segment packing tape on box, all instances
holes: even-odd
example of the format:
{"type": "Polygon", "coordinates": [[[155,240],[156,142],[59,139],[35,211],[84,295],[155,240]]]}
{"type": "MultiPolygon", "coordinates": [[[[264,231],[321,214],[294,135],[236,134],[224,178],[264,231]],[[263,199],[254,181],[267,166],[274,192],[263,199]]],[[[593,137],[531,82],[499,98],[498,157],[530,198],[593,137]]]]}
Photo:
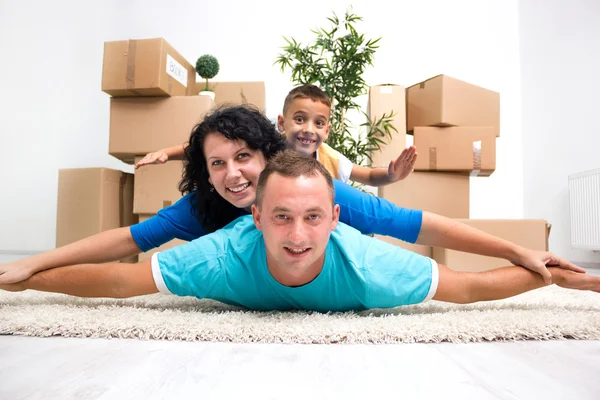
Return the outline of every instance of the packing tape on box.
{"type": "Polygon", "coordinates": [[[429,169],[433,171],[437,170],[437,147],[430,147],[429,150],[429,169]]]}
{"type": "Polygon", "coordinates": [[[480,140],[472,142],[472,152],[473,166],[473,170],[470,175],[473,176],[478,176],[481,172],[481,161],[482,141],[480,140]]]}
{"type": "Polygon", "coordinates": [[[126,87],[129,89],[135,87],[135,61],[137,46],[137,40],[129,40],[128,43],[127,64],[126,75],[126,87]]]}
{"type": "Polygon", "coordinates": [[[125,78],[126,82],[126,86],[129,92],[135,95],[141,95],[138,91],[133,89],[135,86],[135,61],[137,49],[137,40],[129,40],[128,42],[127,63],[126,74],[125,78]]]}
{"type": "Polygon", "coordinates": [[[248,104],[248,101],[245,95],[244,94],[243,89],[240,89],[240,92],[241,104],[248,104]]]}

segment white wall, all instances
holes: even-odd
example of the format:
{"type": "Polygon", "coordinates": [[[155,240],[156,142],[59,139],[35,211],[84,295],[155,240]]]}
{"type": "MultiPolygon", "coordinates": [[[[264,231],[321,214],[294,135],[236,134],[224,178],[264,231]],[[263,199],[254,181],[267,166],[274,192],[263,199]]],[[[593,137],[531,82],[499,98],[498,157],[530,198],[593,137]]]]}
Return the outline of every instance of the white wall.
{"type": "MultiPolygon", "coordinates": [[[[341,17],[349,1],[327,0],[279,3],[267,6],[265,1],[202,2],[189,0],[108,1],[36,0],[2,1],[0,12],[0,47],[4,57],[0,67],[0,86],[3,90],[0,106],[1,158],[0,253],[39,251],[53,248],[55,237],[57,174],[59,168],[102,166],[132,171],[130,167],[107,155],[108,142],[109,98],[100,89],[103,41],[133,38],[164,37],[192,63],[200,54],[209,53],[217,56],[221,64],[218,80],[262,80],[266,82],[268,116],[275,118],[292,83],[273,64],[283,42],[282,35],[305,41],[313,37],[309,29],[328,25],[326,19],[335,10],[341,17]]],[[[368,84],[391,83],[409,85],[437,74],[444,73],[501,92],[502,132],[498,142],[497,170],[491,178],[472,178],[471,213],[473,218],[521,218],[523,213],[518,30],[517,1],[489,0],[432,0],[392,2],[374,0],[354,2],[354,10],[365,19],[358,27],[370,37],[383,37],[373,67],[365,74],[368,84]]]]}
{"type": "Polygon", "coordinates": [[[593,169],[600,168],[600,129],[598,123],[600,83],[600,3],[596,0],[573,0],[568,3],[560,0],[522,0],[519,6],[519,19],[522,86],[522,133],[524,154],[523,169],[524,216],[528,218],[545,218],[553,224],[550,239],[550,250],[578,262],[600,262],[600,253],[570,248],[570,235],[568,187],[568,175],[593,169]]]}

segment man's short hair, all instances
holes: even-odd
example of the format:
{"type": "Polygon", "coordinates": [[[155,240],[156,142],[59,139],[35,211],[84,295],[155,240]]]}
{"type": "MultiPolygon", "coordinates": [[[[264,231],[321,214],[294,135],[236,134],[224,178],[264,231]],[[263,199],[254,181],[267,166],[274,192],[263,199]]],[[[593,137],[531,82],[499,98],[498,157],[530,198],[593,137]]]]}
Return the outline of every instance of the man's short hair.
{"type": "Polygon", "coordinates": [[[321,175],[326,181],[329,188],[332,205],[334,204],[335,192],[332,176],[323,165],[312,156],[305,155],[291,149],[287,149],[279,152],[268,161],[265,168],[260,174],[256,191],[256,205],[261,209],[266,184],[269,178],[273,173],[277,173],[283,176],[296,178],[301,176],[310,177],[321,175]]]}
{"type": "Polygon", "coordinates": [[[331,108],[331,101],[329,97],[326,92],[317,86],[310,84],[306,84],[295,87],[291,90],[286,97],[284,103],[283,110],[283,114],[285,115],[293,101],[299,98],[304,99],[308,98],[314,101],[321,102],[329,108],[331,108]]]}

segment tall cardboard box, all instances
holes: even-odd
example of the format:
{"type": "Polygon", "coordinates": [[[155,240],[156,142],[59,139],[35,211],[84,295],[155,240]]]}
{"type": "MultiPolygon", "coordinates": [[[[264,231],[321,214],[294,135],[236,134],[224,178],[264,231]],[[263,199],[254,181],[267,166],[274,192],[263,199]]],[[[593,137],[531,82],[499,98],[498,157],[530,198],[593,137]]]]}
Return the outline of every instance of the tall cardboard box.
{"type": "Polygon", "coordinates": [[[405,87],[398,85],[386,84],[373,86],[369,87],[368,113],[369,117],[373,122],[381,119],[384,115],[389,116],[392,111],[395,115],[391,121],[391,123],[398,132],[391,131],[392,136],[391,140],[387,137],[381,137],[385,142],[379,151],[374,152],[371,156],[373,161],[372,165],[376,167],[383,167],[387,168],[390,162],[396,159],[406,147],[406,116],[405,87]]]}
{"type": "Polygon", "coordinates": [[[151,39],[112,41],[104,43],[104,53],[102,77],[102,91],[113,96],[182,96],[195,94],[196,71],[194,67],[178,52],[162,38],[154,38],[151,39]]]}
{"type": "Polygon", "coordinates": [[[202,121],[203,117],[215,105],[209,96],[175,96],[170,98],[150,97],[120,98],[111,98],[110,105],[110,121],[109,154],[125,162],[132,163],[136,155],[143,155],[164,148],[183,144],[188,141],[191,133],[196,124],[202,121]]]}
{"type": "MultiPolygon", "coordinates": [[[[75,169],[59,169],[56,233],[56,247],[60,247],[107,230],[128,226],[137,223],[137,218],[133,213],[133,175],[121,171],[104,168],[79,168],[75,169]]],[[[121,261],[128,262],[135,262],[136,256],[121,261]]]]}
{"type": "MultiPolygon", "coordinates": [[[[214,92],[215,96],[214,100],[216,105],[231,105],[250,104],[255,106],[264,113],[266,108],[265,91],[265,83],[260,81],[221,82],[217,81],[209,81],[209,89],[214,92]]],[[[198,81],[196,84],[196,93],[204,90],[206,85],[205,81],[198,81]]]]}
{"type": "Polygon", "coordinates": [[[414,171],[438,171],[462,173],[473,176],[490,176],[496,169],[496,135],[493,127],[414,127],[414,144],[420,152],[414,167],[414,171]]]}
{"type": "Polygon", "coordinates": [[[439,75],[407,88],[406,92],[407,112],[407,131],[413,131],[414,127],[421,126],[493,126],[497,137],[500,132],[500,98],[499,93],[444,75],[439,75]]]}
{"type": "MultiPolygon", "coordinates": [[[[178,201],[183,196],[178,188],[183,172],[183,166],[182,161],[174,160],[163,164],[148,165],[135,170],[133,212],[136,214],[155,214],[161,209],[169,206],[178,201]]],[[[143,157],[139,156],[135,158],[135,162],[139,161],[143,157]]]]}
{"type": "MultiPolygon", "coordinates": [[[[520,220],[516,219],[512,220],[476,219],[472,220],[466,219],[457,220],[475,228],[533,250],[544,251],[548,251],[548,241],[550,230],[550,226],[548,222],[544,220],[520,220]]],[[[509,261],[503,259],[483,256],[474,254],[434,247],[433,250],[433,258],[439,263],[445,265],[454,270],[461,271],[484,271],[511,265],[509,261]]]]}
{"type": "MultiPolygon", "coordinates": [[[[153,254],[182,244],[189,243],[183,240],[178,239],[174,239],[156,248],[144,253],[140,253],[138,257],[140,262],[151,258],[153,254]]],[[[145,221],[154,216],[155,215],[139,215],[139,222],[141,223],[145,221]]]]}

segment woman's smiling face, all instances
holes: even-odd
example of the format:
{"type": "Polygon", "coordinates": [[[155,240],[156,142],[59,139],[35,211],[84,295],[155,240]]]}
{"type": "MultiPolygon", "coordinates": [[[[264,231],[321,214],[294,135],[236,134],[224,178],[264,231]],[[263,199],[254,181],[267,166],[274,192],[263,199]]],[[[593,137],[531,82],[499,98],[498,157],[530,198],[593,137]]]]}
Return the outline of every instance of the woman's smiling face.
{"type": "Polygon", "coordinates": [[[242,140],[230,140],[218,132],[214,132],[207,135],[204,141],[204,150],[209,176],[209,181],[214,187],[218,194],[237,208],[248,208],[254,203],[256,196],[256,188],[259,176],[265,167],[266,161],[261,151],[252,149],[242,140]]]}

